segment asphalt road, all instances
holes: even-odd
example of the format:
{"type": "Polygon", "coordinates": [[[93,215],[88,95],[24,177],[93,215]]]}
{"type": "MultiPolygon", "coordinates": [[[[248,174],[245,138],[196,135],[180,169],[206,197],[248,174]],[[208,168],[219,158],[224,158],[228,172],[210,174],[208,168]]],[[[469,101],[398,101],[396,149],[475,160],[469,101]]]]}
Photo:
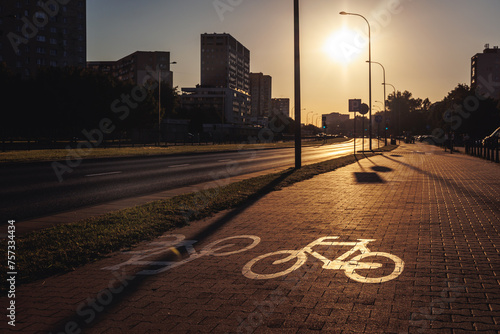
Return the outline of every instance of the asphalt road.
{"type": "MultiPolygon", "coordinates": [[[[71,172],[63,174],[63,181],[59,182],[58,178],[50,162],[7,165],[0,167],[0,210],[3,220],[1,224],[11,219],[21,221],[93,205],[102,204],[110,201],[148,194],[181,187],[270,169],[294,167],[294,148],[289,149],[281,149],[202,154],[183,156],[124,158],[85,161],[71,172]]],[[[344,143],[312,147],[304,147],[302,151],[302,160],[304,164],[316,162],[350,154],[353,150],[353,140],[344,143]]],[[[361,149],[361,140],[358,140],[357,149],[361,149]]],[[[365,143],[364,149],[368,149],[368,143],[365,143]]]]}

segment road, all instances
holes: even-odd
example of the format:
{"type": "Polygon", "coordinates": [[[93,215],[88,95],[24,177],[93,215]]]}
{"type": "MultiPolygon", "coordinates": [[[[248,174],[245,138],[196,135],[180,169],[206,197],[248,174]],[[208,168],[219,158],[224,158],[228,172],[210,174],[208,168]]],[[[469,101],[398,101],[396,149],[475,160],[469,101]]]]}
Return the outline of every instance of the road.
{"type": "MultiPolygon", "coordinates": [[[[0,194],[0,212],[5,221],[12,219],[19,221],[51,215],[56,213],[104,203],[115,200],[133,197],[215,180],[267,170],[294,166],[294,149],[281,149],[203,154],[184,156],[151,157],[92,160],[85,161],[71,172],[63,174],[63,181],[59,182],[50,162],[4,165],[0,170],[1,189],[0,194]]],[[[312,147],[304,147],[302,151],[302,160],[304,164],[311,163],[351,154],[354,144],[352,140],[344,143],[312,147]]],[[[362,149],[361,140],[357,140],[357,150],[362,149]]],[[[366,141],[365,150],[369,147],[366,141]]]]}

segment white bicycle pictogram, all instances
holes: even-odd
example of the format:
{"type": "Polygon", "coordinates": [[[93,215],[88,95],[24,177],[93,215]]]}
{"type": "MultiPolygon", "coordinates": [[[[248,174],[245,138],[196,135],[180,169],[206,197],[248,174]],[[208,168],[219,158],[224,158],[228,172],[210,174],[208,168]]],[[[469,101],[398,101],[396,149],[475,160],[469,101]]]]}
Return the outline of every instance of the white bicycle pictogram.
{"type": "Polygon", "coordinates": [[[299,250],[284,250],[268,253],[257,257],[248,262],[243,268],[242,272],[245,277],[252,279],[270,279],[289,274],[303,265],[307,260],[308,254],[313,256],[323,262],[322,268],[334,270],[344,270],[346,276],[353,280],[364,283],[380,283],[389,281],[399,276],[402,272],[404,268],[404,262],[398,257],[392,254],[381,252],[371,252],[367,246],[368,243],[375,241],[375,239],[359,239],[355,242],[344,242],[332,241],[340,238],[337,236],[326,236],[318,239],[310,243],[305,247],[299,250]],[[289,268],[273,274],[259,274],[254,272],[252,268],[256,263],[268,257],[282,254],[290,254],[286,257],[272,262],[273,265],[283,264],[296,259],[295,263],[289,268]],[[368,277],[364,276],[358,271],[382,268],[384,264],[372,262],[362,262],[360,261],[370,257],[384,257],[394,262],[394,268],[390,274],[380,277],[368,277]],[[327,258],[312,249],[316,246],[353,246],[350,250],[333,260],[327,258]],[[348,260],[346,260],[356,252],[360,252],[360,254],[348,260]]]}
{"type": "Polygon", "coordinates": [[[167,240],[159,242],[153,242],[149,244],[154,246],[148,250],[125,252],[125,254],[130,254],[133,256],[126,261],[113,266],[102,268],[104,270],[117,270],[124,266],[128,266],[132,265],[139,266],[159,266],[159,269],[154,269],[143,270],[137,273],[137,275],[154,275],[162,273],[166,271],[197,259],[204,256],[226,256],[240,253],[255,247],[261,240],[259,237],[250,235],[243,235],[230,237],[218,240],[211,243],[206,246],[199,252],[194,249],[193,244],[197,242],[196,240],[185,240],[185,236],[180,234],[166,235],[165,238],[174,238],[174,240],[167,240]],[[151,257],[160,255],[164,253],[171,252],[180,256],[179,248],[185,247],[189,257],[179,261],[158,261],[144,260],[151,257]],[[228,248],[234,248],[235,244],[227,244],[217,247],[219,244],[234,239],[251,239],[252,243],[240,249],[225,251],[221,251],[228,248]]]}

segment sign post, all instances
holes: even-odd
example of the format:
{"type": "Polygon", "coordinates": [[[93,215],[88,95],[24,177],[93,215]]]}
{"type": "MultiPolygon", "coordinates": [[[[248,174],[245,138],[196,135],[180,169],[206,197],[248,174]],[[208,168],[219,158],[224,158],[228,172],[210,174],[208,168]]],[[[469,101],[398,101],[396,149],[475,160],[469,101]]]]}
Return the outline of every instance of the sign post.
{"type": "MultiPolygon", "coordinates": [[[[364,152],[364,130],[365,132],[364,125],[364,115],[368,113],[369,109],[368,105],[367,105],[363,103],[360,107],[360,114],[363,115],[362,122],[362,149],[364,152]]],[[[371,140],[370,142],[370,148],[371,146],[371,140]]],[[[371,139],[371,136],[370,137],[371,139]]]]}
{"type": "Polygon", "coordinates": [[[361,99],[350,99],[349,102],[349,112],[354,112],[354,127],[353,131],[354,145],[354,154],[356,154],[356,112],[359,112],[361,107],[361,99]]]}

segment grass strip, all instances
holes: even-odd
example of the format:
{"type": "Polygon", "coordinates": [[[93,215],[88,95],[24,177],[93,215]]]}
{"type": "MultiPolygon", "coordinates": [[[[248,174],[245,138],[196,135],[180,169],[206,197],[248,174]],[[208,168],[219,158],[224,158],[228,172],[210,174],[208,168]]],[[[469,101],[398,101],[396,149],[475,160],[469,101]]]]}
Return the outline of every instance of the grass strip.
{"type": "MultiPolygon", "coordinates": [[[[90,148],[84,148],[72,151],[64,149],[54,149],[23,151],[14,151],[0,152],[0,163],[15,163],[28,162],[51,161],[58,161],[65,160],[69,154],[73,159],[77,156],[86,159],[151,156],[182,154],[210,153],[232,151],[267,149],[280,148],[290,148],[294,147],[294,142],[278,142],[276,143],[248,144],[228,144],[206,145],[190,145],[162,147],[152,146],[139,147],[107,148],[100,147],[90,148]]],[[[319,146],[347,141],[349,139],[341,138],[330,139],[325,143],[322,141],[303,141],[302,146],[319,146]]]]}
{"type": "MultiPolygon", "coordinates": [[[[162,200],[69,224],[56,226],[48,229],[37,231],[16,239],[16,265],[18,270],[17,283],[22,284],[71,271],[86,264],[103,258],[114,252],[132,247],[140,242],[153,239],[170,230],[207,217],[224,210],[235,208],[249,201],[257,199],[270,192],[282,189],[296,183],[350,164],[374,154],[359,154],[334,159],[306,166],[298,170],[290,169],[280,172],[252,178],[224,186],[162,200]]],[[[7,239],[1,240],[0,258],[7,259],[7,239]]],[[[1,261],[0,279],[5,282],[7,270],[7,261],[1,261]]],[[[387,146],[382,151],[393,150],[397,146],[387,146]]],[[[2,293],[7,286],[2,285],[2,293]]]]}

